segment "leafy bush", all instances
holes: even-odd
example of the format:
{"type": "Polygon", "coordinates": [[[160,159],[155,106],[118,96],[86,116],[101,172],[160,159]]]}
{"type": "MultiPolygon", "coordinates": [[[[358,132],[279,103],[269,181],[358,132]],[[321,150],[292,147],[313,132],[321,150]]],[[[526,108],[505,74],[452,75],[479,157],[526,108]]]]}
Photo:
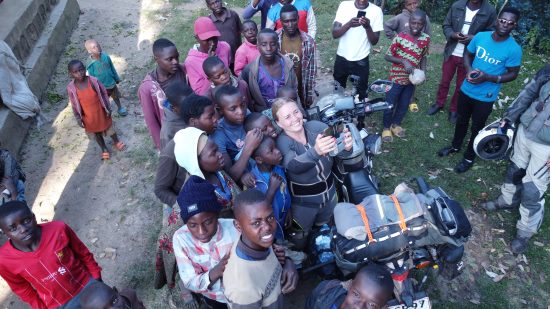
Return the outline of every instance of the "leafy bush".
{"type": "MultiPolygon", "coordinates": [[[[523,45],[536,51],[545,53],[550,52],[550,6],[548,0],[489,0],[492,5],[499,11],[505,5],[514,7],[520,10],[522,15],[515,33],[515,38],[523,45]]],[[[421,6],[422,9],[426,11],[431,20],[435,22],[442,23],[450,7],[457,0],[423,0],[421,6]]],[[[378,5],[384,4],[384,14],[398,14],[402,9],[402,4],[403,0],[377,0],[373,1],[378,5]]]]}
{"type": "Polygon", "coordinates": [[[550,52],[550,3],[546,0],[509,0],[508,5],[518,8],[522,14],[517,28],[516,29],[518,35],[514,35],[516,39],[526,46],[531,48],[536,51],[547,53],[550,52]]]}

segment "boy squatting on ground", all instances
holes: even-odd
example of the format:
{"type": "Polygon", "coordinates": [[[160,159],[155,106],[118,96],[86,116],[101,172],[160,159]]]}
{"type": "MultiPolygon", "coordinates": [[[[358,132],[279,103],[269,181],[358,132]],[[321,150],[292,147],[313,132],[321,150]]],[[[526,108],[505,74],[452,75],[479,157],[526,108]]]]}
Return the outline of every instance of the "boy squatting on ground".
{"type": "Polygon", "coordinates": [[[80,300],[81,309],[146,309],[142,302],[137,296],[135,290],[126,288],[119,292],[115,287],[112,288],[102,282],[94,282],[85,288],[82,293],[80,300]]]}
{"type": "Polygon", "coordinates": [[[93,134],[98,144],[102,150],[102,159],[106,160],[110,159],[110,154],[105,143],[103,136],[110,136],[116,149],[120,151],[126,150],[126,145],[119,140],[112,123],[110,104],[106,90],[102,84],[97,79],[92,76],[86,76],[84,66],[82,62],[78,60],[71,60],[68,65],[68,71],[73,80],[68,84],[67,89],[68,94],[74,115],[79,126],[85,129],[86,133],[93,134]]]}
{"type": "Polygon", "coordinates": [[[358,271],[354,279],[343,282],[338,280],[329,280],[321,282],[313,291],[306,301],[305,309],[324,309],[328,308],[333,309],[371,308],[373,309],[386,308],[387,302],[393,298],[394,283],[389,272],[379,265],[372,263],[365,266],[358,271]]]}
{"type": "Polygon", "coordinates": [[[0,207],[0,229],[5,233],[9,240],[0,248],[0,275],[8,284],[14,293],[33,308],[42,309],[59,308],[63,309],[78,308],[79,302],[83,288],[101,279],[101,269],[95,260],[92,254],[71,228],[61,221],[54,221],[38,225],[34,215],[24,202],[11,201],[0,207]]]}
{"type": "Polygon", "coordinates": [[[113,64],[109,55],[103,52],[99,43],[93,39],[85,41],[85,47],[90,56],[87,62],[86,67],[88,74],[97,78],[105,87],[109,96],[112,97],[118,109],[117,111],[120,116],[127,116],[127,110],[121,105],[120,98],[121,94],[117,86],[121,80],[113,64]]]}
{"type": "Polygon", "coordinates": [[[394,83],[387,95],[387,101],[394,106],[392,109],[384,111],[383,120],[384,129],[382,135],[383,141],[388,142],[392,141],[392,135],[402,138],[404,134],[401,123],[407,112],[409,104],[414,92],[415,87],[409,79],[409,74],[413,72],[415,68],[419,67],[426,72],[426,55],[428,51],[430,42],[430,37],[422,31],[426,22],[426,14],[420,10],[416,10],[410,16],[408,30],[400,33],[394,38],[385,56],[386,60],[392,63],[389,79],[394,83]]]}
{"type": "MultiPolygon", "coordinates": [[[[223,286],[221,280],[232,247],[239,237],[239,233],[235,227],[232,219],[219,219],[219,215],[222,208],[214,191],[214,186],[198,176],[191,176],[182,189],[178,197],[178,204],[181,210],[180,214],[185,225],[174,234],[173,241],[180,277],[186,287],[192,291],[201,295],[206,303],[213,308],[224,307],[227,301],[223,293],[223,286]]],[[[275,247],[275,252],[281,262],[284,262],[284,250],[275,247]]]]}
{"type": "Polygon", "coordinates": [[[234,204],[234,225],[241,235],[238,241],[233,244],[227,264],[223,273],[224,293],[230,308],[234,309],[249,308],[284,308],[283,294],[292,292],[296,287],[298,280],[298,276],[293,262],[287,257],[282,267],[272,248],[275,239],[276,227],[276,221],[272,207],[266,202],[264,194],[254,189],[250,189],[239,194],[236,198],[234,204]]]}

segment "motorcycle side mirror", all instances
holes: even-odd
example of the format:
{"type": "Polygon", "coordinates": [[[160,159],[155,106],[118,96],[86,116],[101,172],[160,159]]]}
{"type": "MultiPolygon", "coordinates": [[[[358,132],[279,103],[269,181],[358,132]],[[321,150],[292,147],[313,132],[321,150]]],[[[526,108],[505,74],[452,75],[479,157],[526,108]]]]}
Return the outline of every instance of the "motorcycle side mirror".
{"type": "Polygon", "coordinates": [[[380,79],[375,81],[369,86],[369,90],[374,92],[376,93],[383,94],[389,92],[393,85],[393,82],[388,80],[382,80],[380,79]]]}

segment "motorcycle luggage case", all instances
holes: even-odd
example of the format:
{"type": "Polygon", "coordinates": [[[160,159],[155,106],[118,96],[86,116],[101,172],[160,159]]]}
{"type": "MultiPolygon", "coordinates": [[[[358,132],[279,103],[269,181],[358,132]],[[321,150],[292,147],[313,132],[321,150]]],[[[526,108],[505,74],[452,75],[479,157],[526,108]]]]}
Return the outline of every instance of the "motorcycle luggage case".
{"type": "Polygon", "coordinates": [[[342,262],[336,264],[349,264],[346,269],[360,265],[369,261],[380,262],[385,262],[403,253],[411,246],[413,246],[416,239],[423,237],[427,229],[427,221],[422,217],[418,217],[407,221],[407,230],[403,233],[399,225],[390,225],[382,226],[372,232],[374,240],[370,244],[368,240],[361,241],[353,238],[348,239],[337,232],[336,227],[332,228],[332,237],[331,246],[337,261],[342,262]]]}
{"type": "Polygon", "coordinates": [[[442,234],[453,238],[462,239],[470,236],[472,229],[470,222],[466,215],[464,210],[458,202],[452,199],[444,192],[442,188],[438,187],[429,190],[425,195],[428,200],[427,202],[428,208],[434,219],[437,226],[442,234]]]}

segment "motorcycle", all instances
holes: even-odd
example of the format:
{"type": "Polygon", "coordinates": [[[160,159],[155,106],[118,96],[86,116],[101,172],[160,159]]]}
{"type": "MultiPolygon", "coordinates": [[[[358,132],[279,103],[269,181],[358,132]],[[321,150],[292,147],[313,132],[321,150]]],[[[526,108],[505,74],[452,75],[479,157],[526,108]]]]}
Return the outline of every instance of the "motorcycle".
{"type": "Polygon", "coordinates": [[[378,180],[372,173],[374,155],[381,154],[381,136],[377,133],[370,133],[364,128],[359,131],[353,120],[369,115],[375,112],[391,109],[392,105],[386,101],[385,94],[391,89],[393,82],[386,80],[375,80],[368,88],[367,93],[379,94],[378,98],[367,100],[358,100],[357,95],[357,84],[360,78],[352,75],[350,79],[353,86],[351,94],[346,94],[343,88],[336,83],[317,90],[321,95],[316,105],[306,111],[307,120],[317,120],[323,122],[329,126],[328,134],[337,137],[337,150],[330,154],[334,158],[333,173],[336,179],[338,195],[341,201],[358,203],[366,196],[377,193],[378,189],[378,180]],[[341,155],[344,147],[342,133],[345,127],[349,130],[353,138],[353,149],[351,154],[341,155]]]}
{"type": "MultiPolygon", "coordinates": [[[[327,259],[326,247],[315,255],[319,256],[325,254],[325,258],[315,265],[303,271],[304,273],[328,266],[335,262],[341,273],[348,278],[359,270],[360,266],[370,262],[378,263],[386,267],[391,274],[394,281],[396,298],[388,304],[391,309],[418,308],[431,308],[431,303],[427,294],[423,290],[423,286],[431,272],[437,272],[447,279],[452,279],[460,273],[463,267],[462,260],[464,245],[470,234],[471,228],[462,208],[440,188],[431,189],[422,178],[417,178],[418,186],[424,199],[423,204],[427,208],[422,218],[411,225],[401,239],[397,238],[394,244],[395,250],[389,250],[389,254],[372,258],[364,258],[370,245],[357,240],[349,240],[338,234],[336,227],[332,227],[330,233],[330,249],[335,258],[327,259]],[[418,282],[411,277],[415,272],[423,272],[423,278],[418,282]],[[416,223],[417,232],[411,232],[414,227],[416,223]]],[[[333,168],[340,202],[345,202],[357,205],[370,195],[380,194],[378,181],[373,174],[373,157],[381,152],[381,136],[376,133],[370,133],[364,129],[358,130],[354,122],[355,118],[392,108],[384,96],[392,88],[392,81],[376,80],[368,88],[369,93],[377,94],[378,98],[360,101],[356,97],[357,77],[351,77],[353,88],[351,94],[346,95],[341,87],[337,85],[328,88],[317,102],[316,106],[306,111],[307,118],[322,121],[328,125],[335,137],[347,127],[352,135],[354,143],[351,154],[342,155],[343,145],[343,136],[337,139],[338,149],[330,154],[336,159],[333,168]]],[[[399,234],[384,227],[380,232],[388,237],[399,234]]],[[[326,234],[318,237],[326,238],[326,234]]],[[[318,240],[313,238],[313,244],[318,240]]]]}
{"type": "MultiPolygon", "coordinates": [[[[457,202],[453,200],[440,188],[430,188],[422,178],[416,178],[421,194],[417,195],[423,210],[422,215],[406,222],[407,228],[403,231],[398,224],[381,226],[372,230],[374,241],[369,240],[362,241],[354,239],[349,239],[339,234],[336,227],[332,227],[332,237],[331,248],[335,258],[336,265],[345,277],[349,277],[358,271],[363,265],[373,262],[384,266],[391,274],[395,287],[395,299],[388,304],[389,308],[397,309],[412,308],[431,308],[431,303],[423,287],[430,273],[436,273],[451,281],[462,272],[463,266],[462,258],[464,251],[464,245],[471,232],[471,226],[463,210],[457,202]],[[424,275],[420,281],[413,279],[417,273],[424,275]]],[[[383,207],[385,213],[393,206],[383,207]]],[[[369,207],[377,207],[369,204],[369,207]]]]}

